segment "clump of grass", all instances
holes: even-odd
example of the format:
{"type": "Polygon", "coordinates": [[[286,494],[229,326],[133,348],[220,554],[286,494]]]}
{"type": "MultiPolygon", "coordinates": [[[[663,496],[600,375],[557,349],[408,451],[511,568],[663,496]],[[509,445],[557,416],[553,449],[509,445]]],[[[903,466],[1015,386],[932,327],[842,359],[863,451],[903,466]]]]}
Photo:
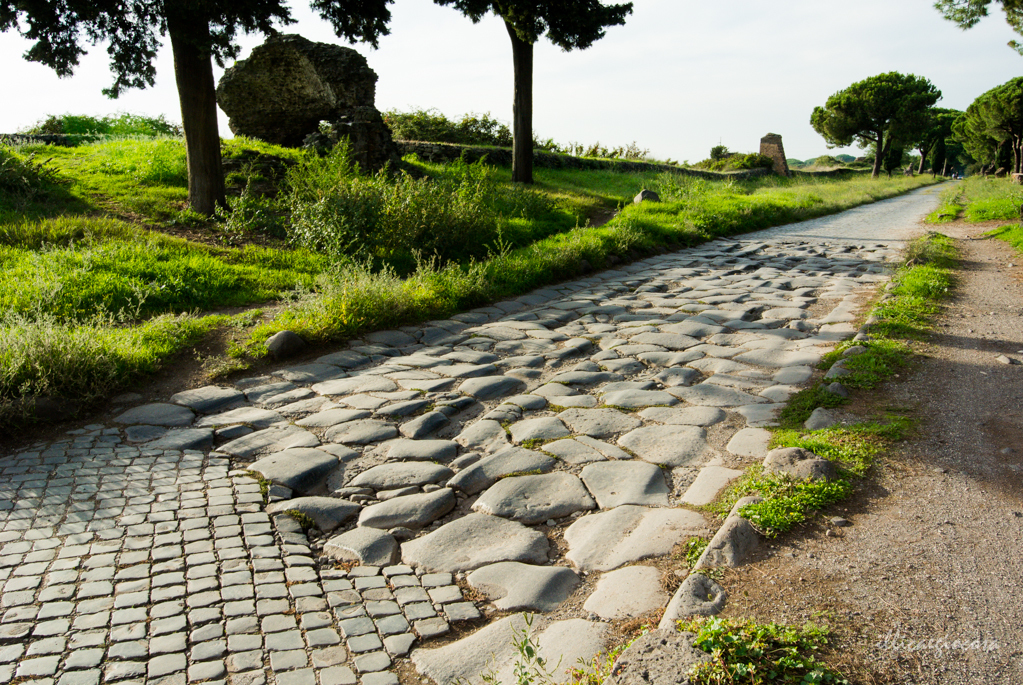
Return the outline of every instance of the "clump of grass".
{"type": "Polygon", "coordinates": [[[12,209],[19,209],[29,202],[47,198],[61,181],[53,169],[47,166],[48,160],[41,162],[36,161],[36,153],[20,154],[9,146],[0,144],[0,204],[7,205],[12,209]]]}
{"type": "Polygon", "coordinates": [[[940,204],[938,208],[926,217],[926,221],[930,223],[949,223],[957,219],[965,204],[963,184],[955,184],[943,190],[940,196],[940,204]]]}
{"type": "Polygon", "coordinates": [[[692,537],[683,544],[685,562],[690,569],[694,568],[697,562],[702,555],[709,543],[708,538],[698,537],[692,537]]]}
{"type": "Polygon", "coordinates": [[[693,685],[716,685],[724,683],[769,683],[790,684],[825,683],[837,685],[847,685],[849,680],[820,661],[819,654],[828,644],[830,633],[829,627],[808,623],[801,627],[786,626],[774,623],[758,624],[751,620],[731,619],[715,617],[696,617],[678,622],[678,629],[696,634],[694,646],[712,656],[711,661],[695,665],[687,674],[693,685]]]}
{"type": "Polygon", "coordinates": [[[1023,224],[1001,226],[985,234],[1008,243],[1018,251],[1023,252],[1023,224]]]}
{"type": "Polygon", "coordinates": [[[814,410],[819,407],[832,408],[845,404],[848,400],[841,396],[828,391],[821,382],[811,387],[800,391],[791,397],[786,405],[779,414],[779,423],[783,426],[797,426],[806,421],[814,410]]]}

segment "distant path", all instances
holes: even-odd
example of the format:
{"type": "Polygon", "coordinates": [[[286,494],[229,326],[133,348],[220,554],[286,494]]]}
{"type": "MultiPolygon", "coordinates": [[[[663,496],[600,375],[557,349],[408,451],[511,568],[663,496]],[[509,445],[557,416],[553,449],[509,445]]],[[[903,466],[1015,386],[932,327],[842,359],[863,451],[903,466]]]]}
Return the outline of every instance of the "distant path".
{"type": "Polygon", "coordinates": [[[743,235],[743,239],[764,240],[791,239],[903,242],[911,239],[923,232],[917,222],[937,208],[943,184],[926,187],[898,197],[860,206],[837,214],[797,223],[785,225],[743,235]]]}

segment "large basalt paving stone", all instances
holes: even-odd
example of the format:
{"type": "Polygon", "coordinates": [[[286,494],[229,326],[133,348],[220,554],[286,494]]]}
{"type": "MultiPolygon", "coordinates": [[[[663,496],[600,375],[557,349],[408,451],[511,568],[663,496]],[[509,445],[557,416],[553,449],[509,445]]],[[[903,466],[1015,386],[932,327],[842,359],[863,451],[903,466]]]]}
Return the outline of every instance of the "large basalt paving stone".
{"type": "Polygon", "coordinates": [[[468,449],[481,450],[487,452],[495,452],[508,446],[509,438],[501,423],[495,420],[488,420],[484,419],[476,422],[463,429],[454,439],[459,444],[468,449]]]}
{"type": "Polygon", "coordinates": [[[398,386],[393,380],[375,375],[364,375],[356,377],[327,381],[313,385],[311,389],[320,395],[339,396],[373,392],[389,392],[397,390],[398,386]]]}
{"type": "Polygon", "coordinates": [[[445,481],[451,478],[455,474],[450,468],[437,464],[411,461],[384,464],[373,467],[355,476],[348,485],[355,487],[369,487],[375,490],[390,490],[404,487],[417,486],[445,481]]]}
{"type": "Polygon", "coordinates": [[[546,536],[519,523],[491,515],[474,513],[455,520],[420,538],[404,543],[400,549],[403,563],[432,572],[456,572],[473,570],[483,566],[504,561],[515,561],[538,564],[546,563],[549,546],[546,536]]]}
{"type": "Polygon", "coordinates": [[[237,424],[243,424],[257,428],[266,428],[278,423],[285,421],[284,417],[273,411],[252,407],[244,407],[204,417],[195,423],[195,427],[211,427],[215,428],[237,424]]]}
{"type": "Polygon", "coordinates": [[[590,571],[608,571],[641,559],[668,554],[677,543],[689,536],[705,534],[708,526],[702,515],[692,511],[681,509],[654,509],[630,505],[624,505],[608,511],[583,516],[565,530],[564,539],[570,545],[566,558],[578,569],[590,571]]]}
{"type": "Polygon", "coordinates": [[[550,379],[549,383],[558,383],[571,386],[576,385],[584,386],[601,384],[611,382],[622,381],[624,377],[620,374],[600,371],[567,371],[558,374],[550,379]]]}
{"type": "Polygon", "coordinates": [[[268,480],[303,494],[309,494],[324,491],[326,479],[340,464],[338,457],[316,449],[308,448],[286,449],[254,462],[248,469],[259,473],[268,480]]]}
{"type": "Polygon", "coordinates": [[[160,437],[145,444],[146,449],[167,450],[209,449],[213,443],[213,428],[177,428],[169,430],[160,437]]]}
{"type": "Polygon", "coordinates": [[[315,361],[318,363],[327,364],[349,369],[357,367],[369,362],[370,358],[363,354],[356,352],[347,350],[343,350],[320,357],[315,361]]]}
{"type": "Polygon", "coordinates": [[[565,567],[536,566],[517,562],[503,562],[479,568],[468,575],[466,579],[470,586],[487,596],[499,610],[506,611],[525,610],[547,612],[555,610],[575,589],[581,583],[578,574],[565,567]]]}
{"type": "Polygon", "coordinates": [[[668,333],[662,332],[658,333],[650,332],[634,336],[630,339],[633,344],[644,344],[655,345],[673,351],[681,351],[699,344],[699,340],[689,336],[676,333],[668,333]]]}
{"type": "Polygon", "coordinates": [[[449,486],[470,495],[485,490],[502,478],[514,473],[543,472],[550,471],[557,462],[549,456],[535,451],[514,447],[508,447],[480,460],[471,466],[461,471],[447,482],[449,486]]]}
{"type": "Polygon", "coordinates": [[[200,413],[210,413],[233,407],[245,401],[245,395],[240,391],[233,388],[227,388],[216,386],[207,386],[176,393],[170,398],[170,402],[188,407],[200,413]]]}
{"type": "Polygon", "coordinates": [[[668,506],[668,488],[661,468],[653,464],[635,461],[607,461],[590,464],[583,468],[580,477],[597,502],[601,509],[610,509],[622,505],[668,506]]]}
{"type": "Polygon", "coordinates": [[[508,376],[482,376],[465,381],[458,387],[459,391],[482,401],[486,401],[509,395],[520,393],[526,388],[526,384],[521,380],[508,376]]]}
{"type": "Polygon", "coordinates": [[[325,428],[334,426],[356,420],[368,418],[372,415],[370,411],[355,409],[333,407],[313,414],[295,422],[297,425],[305,427],[320,427],[325,428]]]}
{"type": "Polygon", "coordinates": [[[678,400],[667,392],[651,390],[623,390],[607,393],[602,396],[603,403],[608,406],[629,409],[637,409],[655,406],[670,406],[678,404],[678,400]]]}
{"type": "Polygon", "coordinates": [[[128,425],[142,425],[172,427],[182,427],[190,425],[196,416],[189,408],[175,404],[161,403],[154,403],[138,406],[126,411],[115,418],[115,422],[128,425]]]}
{"type": "Polygon", "coordinates": [[[242,458],[250,457],[270,452],[280,451],[291,448],[316,447],[321,443],[316,436],[300,427],[294,426],[287,426],[280,428],[271,428],[255,432],[237,439],[220,447],[219,451],[242,458]]]}
{"type": "Polygon", "coordinates": [[[450,440],[427,440],[397,439],[388,444],[388,459],[393,460],[416,461],[448,461],[456,457],[458,444],[450,440]]]}
{"type": "Polygon", "coordinates": [[[344,561],[358,561],[361,565],[376,566],[388,566],[397,563],[399,552],[398,544],[394,537],[378,529],[366,527],[359,527],[330,539],[324,545],[323,552],[326,556],[344,561]]]}
{"type": "Polygon", "coordinates": [[[638,458],[653,464],[675,467],[690,465],[711,453],[706,440],[706,431],[702,427],[666,425],[667,426],[650,426],[636,429],[618,438],[618,445],[635,454],[638,458]]]}
{"type": "Polygon", "coordinates": [[[642,422],[634,417],[614,409],[585,409],[571,408],[558,414],[558,418],[570,427],[574,433],[585,435],[596,438],[609,437],[621,433],[627,432],[641,426],[642,422]]]}
{"type": "Polygon", "coordinates": [[[816,366],[821,360],[822,355],[816,351],[804,350],[758,349],[743,353],[733,358],[737,361],[767,367],[816,366]]]}
{"type": "Polygon", "coordinates": [[[347,422],[330,428],[325,434],[325,438],[330,441],[345,444],[367,444],[393,438],[399,434],[396,426],[388,422],[371,419],[363,419],[347,422]]]}
{"type": "Polygon", "coordinates": [[[702,383],[691,387],[673,387],[667,391],[674,396],[695,405],[718,407],[734,407],[769,402],[766,398],[753,395],[732,388],[706,383],[702,383]]]}
{"type": "Polygon", "coordinates": [[[652,407],[639,412],[639,416],[645,419],[668,425],[678,425],[711,426],[724,420],[728,416],[722,409],[713,407],[690,407],[678,408],[652,407]]]}
{"type": "Polygon", "coordinates": [[[661,587],[661,571],[655,567],[638,565],[626,567],[604,574],[598,582],[595,590],[582,607],[606,620],[618,620],[636,617],[663,607],[668,600],[668,595],[661,587]]]}
{"type": "Polygon", "coordinates": [[[577,465],[606,460],[605,456],[592,447],[573,439],[566,439],[551,442],[544,445],[541,449],[547,453],[553,455],[565,463],[577,465]]]}
{"type": "Polygon", "coordinates": [[[547,474],[518,476],[505,478],[486,490],[473,505],[473,510],[531,524],[567,516],[578,511],[593,509],[597,506],[578,477],[566,473],[558,472],[547,474]]]}
{"type": "Polygon", "coordinates": [[[346,372],[337,366],[320,363],[313,363],[282,369],[274,374],[288,381],[299,383],[317,383],[347,376],[346,372]]]}
{"type": "Polygon", "coordinates": [[[554,440],[572,435],[560,419],[553,417],[542,417],[533,419],[522,420],[512,424],[510,428],[512,439],[516,444],[534,440],[554,440]]]}
{"type": "Polygon", "coordinates": [[[423,438],[434,433],[449,423],[449,417],[440,411],[432,411],[411,420],[401,425],[399,430],[404,437],[411,439],[418,439],[423,438]]]}
{"type": "Polygon", "coordinates": [[[266,511],[272,514],[281,513],[294,510],[298,511],[312,519],[319,530],[328,533],[358,514],[360,509],[358,504],[338,498],[310,496],[312,497],[302,497],[271,503],[266,506],[266,511]]]}
{"type": "Polygon", "coordinates": [[[444,488],[433,492],[402,496],[365,507],[359,515],[359,525],[384,529],[399,527],[418,529],[430,524],[453,509],[457,503],[452,489],[444,488]]]}

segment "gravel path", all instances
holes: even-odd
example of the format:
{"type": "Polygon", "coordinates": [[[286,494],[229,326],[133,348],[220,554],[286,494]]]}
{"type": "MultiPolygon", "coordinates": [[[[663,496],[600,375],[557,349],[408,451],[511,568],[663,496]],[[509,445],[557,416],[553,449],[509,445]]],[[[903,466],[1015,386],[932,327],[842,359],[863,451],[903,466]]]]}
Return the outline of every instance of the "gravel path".
{"type": "Polygon", "coordinates": [[[71,685],[124,681],[171,685],[202,681],[249,685],[391,685],[415,670],[441,683],[506,666],[511,654],[509,629],[521,614],[490,622],[497,611],[548,611],[534,625],[551,661],[571,664],[602,649],[616,625],[665,607],[661,565],[679,541],[713,531],[703,514],[676,505],[706,503],[745,466],[764,457],[770,422],[789,397],[814,376],[813,367],[831,345],[853,334],[857,306],[886,279],[886,262],[897,256],[886,241],[907,231],[885,228],[887,219],[929,211],[935,196],[917,193],[857,212],[854,221],[837,217],[714,243],[662,256],[416,327],[372,333],[322,357],[228,386],[193,389],[155,403],[114,407],[102,420],[0,457],[0,682],[71,685]],[[442,636],[485,625],[465,642],[442,636]],[[299,522],[315,525],[308,537],[299,522]]]}
{"type": "Polygon", "coordinates": [[[855,524],[830,538],[822,526],[764,551],[760,561],[747,567],[730,580],[756,599],[729,606],[728,612],[798,622],[825,613],[842,628],[844,657],[861,673],[873,672],[878,682],[946,684],[1023,683],[1023,605],[1018,598],[1023,582],[1023,364],[1023,257],[999,240],[967,240],[985,228],[956,224],[941,231],[958,238],[964,260],[960,284],[923,352],[926,357],[909,378],[884,388],[885,401],[920,418],[919,434],[882,468],[881,482],[845,515],[855,524]],[[1015,365],[1001,362],[1000,355],[1016,361],[1015,365]]]}

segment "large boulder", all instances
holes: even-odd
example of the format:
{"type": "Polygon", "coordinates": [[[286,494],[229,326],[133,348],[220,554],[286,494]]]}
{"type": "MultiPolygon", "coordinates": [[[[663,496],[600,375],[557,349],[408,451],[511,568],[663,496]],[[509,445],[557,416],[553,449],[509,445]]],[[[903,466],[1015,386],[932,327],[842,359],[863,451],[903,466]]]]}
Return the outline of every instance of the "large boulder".
{"type": "Polygon", "coordinates": [[[217,87],[217,103],[228,116],[230,128],[234,133],[285,146],[300,146],[309,135],[318,133],[321,120],[331,123],[337,134],[350,136],[353,156],[364,168],[378,168],[388,161],[397,161],[398,155],[389,132],[374,104],[377,76],[360,53],[347,47],[310,41],[298,35],[275,35],[253,50],[250,56],[227,69],[217,87]]]}

